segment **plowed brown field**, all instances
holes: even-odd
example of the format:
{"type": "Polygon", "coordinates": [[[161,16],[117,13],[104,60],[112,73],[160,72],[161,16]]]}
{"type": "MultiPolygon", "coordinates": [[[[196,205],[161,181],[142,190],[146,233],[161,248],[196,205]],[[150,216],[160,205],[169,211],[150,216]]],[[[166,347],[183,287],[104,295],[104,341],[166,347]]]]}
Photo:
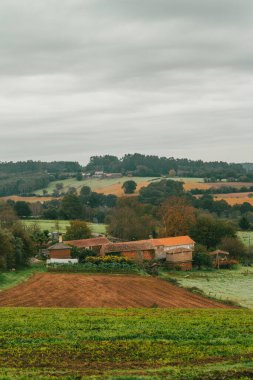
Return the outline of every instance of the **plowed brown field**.
{"type": "Polygon", "coordinates": [[[42,273],[34,275],[31,279],[13,288],[4,291],[0,293],[0,306],[44,307],[85,307],[89,308],[110,307],[151,307],[155,305],[161,307],[194,308],[228,308],[228,306],[202,297],[191,293],[186,290],[170,284],[162,280],[150,277],[144,277],[129,275],[96,275],[74,274],[42,273]]]}

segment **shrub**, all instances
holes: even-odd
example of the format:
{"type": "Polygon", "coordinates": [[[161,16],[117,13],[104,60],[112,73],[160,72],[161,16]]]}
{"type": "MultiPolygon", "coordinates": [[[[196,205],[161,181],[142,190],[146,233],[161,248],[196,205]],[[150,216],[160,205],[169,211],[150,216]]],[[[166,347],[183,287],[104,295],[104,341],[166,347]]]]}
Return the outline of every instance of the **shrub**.
{"type": "Polygon", "coordinates": [[[59,265],[49,265],[47,269],[50,272],[54,272],[75,273],[138,273],[139,269],[136,265],[132,265],[128,263],[116,263],[118,262],[110,263],[103,263],[97,264],[89,262],[87,262],[83,264],[77,264],[73,265],[67,264],[59,265]]]}
{"type": "Polygon", "coordinates": [[[85,262],[93,263],[94,264],[99,265],[105,263],[114,263],[123,264],[127,263],[128,265],[132,265],[135,263],[127,258],[120,256],[115,256],[109,255],[107,256],[102,256],[90,257],[86,257],[85,262]]]}

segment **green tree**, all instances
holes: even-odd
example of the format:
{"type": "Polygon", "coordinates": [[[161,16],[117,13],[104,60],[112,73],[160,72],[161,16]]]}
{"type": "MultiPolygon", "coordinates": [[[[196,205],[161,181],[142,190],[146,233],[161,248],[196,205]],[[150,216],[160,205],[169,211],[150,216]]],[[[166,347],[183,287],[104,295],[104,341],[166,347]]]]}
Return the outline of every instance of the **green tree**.
{"type": "Polygon", "coordinates": [[[243,243],[236,237],[224,237],[221,241],[219,245],[219,248],[222,250],[229,252],[229,258],[240,260],[245,259],[247,256],[247,249],[243,243]]]}
{"type": "Polygon", "coordinates": [[[194,250],[193,253],[193,264],[195,267],[196,265],[199,270],[203,268],[204,267],[211,267],[212,265],[212,260],[210,256],[207,251],[206,247],[200,244],[195,244],[194,250]]]}
{"type": "Polygon", "coordinates": [[[224,237],[229,237],[236,238],[236,231],[234,226],[230,222],[217,219],[210,216],[199,216],[194,226],[190,230],[190,235],[196,242],[205,246],[209,249],[210,248],[215,249],[224,237]]]}
{"type": "Polygon", "coordinates": [[[65,195],[63,199],[62,198],[61,211],[65,219],[79,219],[81,216],[82,209],[81,208],[81,203],[79,198],[76,194],[72,193],[65,195]]]}
{"type": "Polygon", "coordinates": [[[249,230],[251,226],[248,220],[244,215],[239,221],[239,227],[243,230],[249,230]]]}
{"type": "Polygon", "coordinates": [[[140,193],[139,199],[141,203],[149,203],[155,205],[161,205],[168,198],[172,196],[176,196],[179,197],[185,195],[183,187],[183,183],[181,182],[170,180],[161,180],[160,182],[156,182],[152,183],[146,187],[141,188],[140,193]]]}
{"type": "Polygon", "coordinates": [[[24,201],[17,201],[14,206],[14,209],[18,217],[27,217],[31,216],[31,210],[28,203],[24,201]]]}
{"type": "Polygon", "coordinates": [[[72,240],[85,239],[91,237],[91,230],[87,223],[84,221],[76,220],[74,221],[70,221],[70,225],[66,228],[66,233],[64,237],[65,240],[72,240]]]}
{"type": "Polygon", "coordinates": [[[7,269],[8,263],[8,255],[9,257],[13,255],[14,255],[14,248],[15,248],[13,244],[13,237],[10,233],[9,231],[5,230],[0,228],[0,248],[1,246],[0,253],[0,269],[7,269]]]}
{"type": "Polygon", "coordinates": [[[123,198],[118,200],[117,206],[113,209],[109,218],[109,224],[107,229],[108,233],[115,237],[119,238],[123,240],[135,240],[146,239],[155,232],[157,224],[156,220],[152,216],[151,211],[149,206],[144,205],[140,205],[136,199],[132,198],[123,198]]]}
{"type": "Polygon", "coordinates": [[[137,186],[136,182],[132,180],[127,180],[129,181],[125,181],[122,186],[123,189],[125,194],[133,194],[135,191],[137,187],[137,186]]]}

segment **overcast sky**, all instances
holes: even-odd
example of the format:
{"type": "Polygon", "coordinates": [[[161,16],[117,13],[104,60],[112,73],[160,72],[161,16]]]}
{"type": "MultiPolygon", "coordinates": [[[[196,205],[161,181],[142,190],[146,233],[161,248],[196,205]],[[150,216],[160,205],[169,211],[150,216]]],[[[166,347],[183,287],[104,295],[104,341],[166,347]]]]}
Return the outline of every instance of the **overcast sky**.
{"type": "Polygon", "coordinates": [[[38,160],[76,160],[85,164],[91,155],[110,154],[121,155],[135,152],[205,160],[252,161],[253,119],[253,0],[0,0],[0,161],[33,159],[38,160]]]}

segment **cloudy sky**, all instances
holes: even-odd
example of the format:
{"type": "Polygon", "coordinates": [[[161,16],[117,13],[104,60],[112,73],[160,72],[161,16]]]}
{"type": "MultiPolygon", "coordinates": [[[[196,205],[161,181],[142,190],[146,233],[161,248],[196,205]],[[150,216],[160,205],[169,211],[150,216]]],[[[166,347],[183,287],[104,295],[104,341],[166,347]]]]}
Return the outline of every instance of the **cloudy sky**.
{"type": "Polygon", "coordinates": [[[135,152],[206,160],[253,161],[252,147],[253,135],[253,0],[35,0],[0,0],[0,161],[33,159],[50,160],[77,160],[84,164],[91,155],[110,153],[121,156],[126,153],[135,152]]]}

